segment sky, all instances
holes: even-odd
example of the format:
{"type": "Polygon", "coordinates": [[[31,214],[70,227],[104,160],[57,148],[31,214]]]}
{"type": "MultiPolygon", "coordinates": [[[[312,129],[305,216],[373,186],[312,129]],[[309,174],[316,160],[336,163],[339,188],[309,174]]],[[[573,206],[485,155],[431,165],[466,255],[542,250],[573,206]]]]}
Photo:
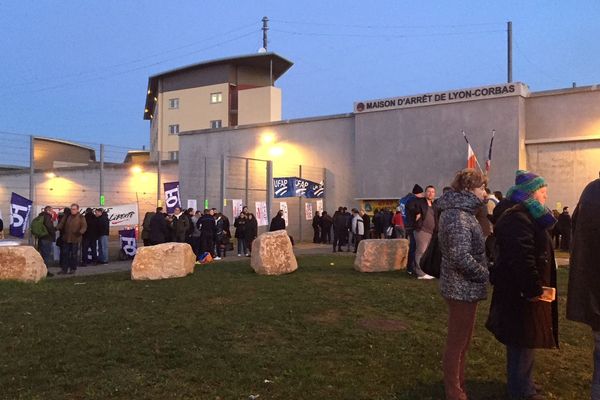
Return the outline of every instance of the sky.
{"type": "Polygon", "coordinates": [[[262,44],[261,19],[266,15],[270,18],[269,49],[294,62],[294,66],[275,84],[283,91],[283,118],[287,119],[352,112],[355,101],[487,85],[506,82],[506,21],[513,21],[513,80],[526,83],[534,91],[600,83],[600,1],[369,1],[172,1],[72,0],[0,1],[0,148],[12,137],[6,133],[30,134],[140,149],[149,143],[149,122],[142,119],[148,76],[174,68],[217,58],[256,53],[262,44]]]}

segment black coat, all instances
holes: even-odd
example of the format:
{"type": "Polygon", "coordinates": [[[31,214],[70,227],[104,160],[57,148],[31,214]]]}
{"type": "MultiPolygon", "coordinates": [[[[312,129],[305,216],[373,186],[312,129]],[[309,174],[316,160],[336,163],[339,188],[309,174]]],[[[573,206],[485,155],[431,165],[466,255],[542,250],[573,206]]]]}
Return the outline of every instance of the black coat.
{"type": "Polygon", "coordinates": [[[363,222],[365,235],[367,235],[371,228],[371,219],[369,215],[365,213],[365,214],[362,215],[363,222]]]}
{"type": "Polygon", "coordinates": [[[312,220],[312,228],[316,230],[320,228],[321,224],[321,217],[316,215],[315,215],[312,220]]]}
{"type": "Polygon", "coordinates": [[[150,221],[150,233],[149,238],[152,243],[165,243],[169,235],[169,227],[164,213],[156,213],[150,221]]]}
{"type": "Polygon", "coordinates": [[[572,218],[573,234],[570,263],[569,282],[567,302],[567,318],[576,321],[587,324],[595,331],[600,331],[600,178],[589,184],[584,190],[572,218]]]}
{"type": "Polygon", "coordinates": [[[245,238],[245,231],[247,220],[246,218],[237,217],[234,222],[234,226],[236,229],[235,234],[235,238],[236,238],[240,239],[245,238]]]}
{"type": "Polygon", "coordinates": [[[542,285],[556,288],[557,280],[553,247],[549,233],[536,222],[522,205],[517,205],[505,212],[495,225],[496,245],[496,262],[491,272],[490,279],[494,287],[488,320],[486,326],[500,342],[506,345],[529,348],[553,348],[558,346],[558,319],[557,300],[551,303],[542,301],[531,302],[526,299],[537,297],[543,293],[542,285]]]}
{"type": "Polygon", "coordinates": [[[83,238],[89,240],[97,240],[100,235],[100,228],[98,219],[93,212],[85,213],[85,218],[87,226],[87,229],[83,235],[83,238]]]}
{"type": "Polygon", "coordinates": [[[334,232],[339,235],[347,231],[348,230],[346,221],[346,217],[344,213],[340,212],[335,212],[333,218],[333,226],[334,232]]]}
{"type": "Polygon", "coordinates": [[[257,231],[258,229],[256,217],[251,219],[247,219],[245,227],[244,236],[245,240],[250,241],[254,240],[257,236],[257,231]]]}
{"type": "Polygon", "coordinates": [[[211,215],[207,214],[202,216],[196,223],[197,228],[199,228],[201,233],[201,237],[208,238],[215,238],[217,230],[215,218],[211,215]]]}
{"type": "Polygon", "coordinates": [[[285,219],[277,214],[271,221],[271,222],[269,230],[270,232],[280,230],[285,230],[286,228],[285,223],[285,219]]]}
{"type": "Polygon", "coordinates": [[[557,222],[556,226],[558,233],[563,234],[569,234],[571,231],[571,223],[572,225],[571,216],[567,213],[569,212],[562,212],[558,218],[558,222],[557,222]]]}
{"type": "Polygon", "coordinates": [[[333,220],[331,216],[329,215],[325,215],[321,217],[320,221],[320,225],[323,232],[328,232],[330,231],[333,224],[333,220]]]}
{"type": "Polygon", "coordinates": [[[109,236],[110,230],[110,224],[107,213],[103,212],[99,218],[98,216],[98,232],[99,236],[109,236]]]}

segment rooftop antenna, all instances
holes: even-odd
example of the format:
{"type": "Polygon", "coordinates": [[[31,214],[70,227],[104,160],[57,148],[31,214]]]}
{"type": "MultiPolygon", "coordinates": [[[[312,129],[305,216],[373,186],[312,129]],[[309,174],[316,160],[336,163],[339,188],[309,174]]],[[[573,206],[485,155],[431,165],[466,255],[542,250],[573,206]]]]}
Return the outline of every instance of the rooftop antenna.
{"type": "Polygon", "coordinates": [[[260,51],[258,52],[263,52],[262,50],[264,49],[264,53],[268,51],[268,36],[267,31],[269,30],[268,26],[268,22],[269,20],[267,16],[264,16],[262,20],[263,24],[262,30],[263,32],[263,45],[260,51]]]}

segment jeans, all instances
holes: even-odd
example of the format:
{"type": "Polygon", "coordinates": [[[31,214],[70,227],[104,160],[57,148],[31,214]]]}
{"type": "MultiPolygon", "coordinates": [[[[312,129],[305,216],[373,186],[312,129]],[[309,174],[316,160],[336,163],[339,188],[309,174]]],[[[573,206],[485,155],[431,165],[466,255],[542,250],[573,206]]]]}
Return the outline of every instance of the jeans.
{"type": "Polygon", "coordinates": [[[414,231],[413,236],[415,239],[415,247],[413,271],[417,276],[422,276],[427,275],[420,269],[420,260],[427,248],[432,238],[432,234],[421,230],[419,231],[414,231]]]}
{"type": "Polygon", "coordinates": [[[66,265],[62,266],[63,272],[68,272],[68,270],[75,271],[77,270],[79,259],[78,254],[79,256],[79,249],[80,243],[64,243],[63,248],[65,252],[65,257],[66,265]]]}
{"type": "Polygon", "coordinates": [[[534,349],[511,346],[507,346],[507,380],[508,392],[511,397],[516,398],[526,397],[536,394],[533,377],[534,357],[534,349]]]}
{"type": "Polygon", "coordinates": [[[360,235],[354,234],[354,253],[357,253],[358,246],[361,240],[363,240],[364,235],[360,235]]]}
{"type": "Polygon", "coordinates": [[[592,384],[592,389],[591,400],[600,400],[600,331],[595,331],[594,334],[595,343],[594,356],[594,368],[592,384]]]}
{"type": "Polygon", "coordinates": [[[247,254],[246,242],[245,238],[238,238],[237,240],[237,244],[238,254],[244,255],[247,254]]]}
{"type": "Polygon", "coordinates": [[[409,252],[408,257],[407,272],[412,273],[414,273],[415,267],[414,269],[415,263],[415,259],[416,243],[414,235],[414,230],[412,229],[406,229],[406,234],[409,241],[409,252]]]}
{"type": "Polygon", "coordinates": [[[448,307],[448,329],[445,352],[443,358],[443,365],[444,383],[447,400],[466,400],[467,396],[465,390],[465,380],[464,375],[466,363],[466,355],[472,338],[476,316],[477,303],[473,303],[455,300],[446,299],[448,307]]]}
{"type": "Polygon", "coordinates": [[[108,235],[103,235],[99,237],[98,241],[98,245],[99,261],[102,263],[108,263],[109,259],[108,254],[108,235]]]}
{"type": "Polygon", "coordinates": [[[95,263],[98,261],[97,252],[97,241],[94,239],[90,239],[82,238],[82,264],[84,265],[90,262],[89,256],[91,252],[91,262],[95,263]]]}
{"type": "Polygon", "coordinates": [[[38,242],[38,247],[41,255],[47,267],[51,265],[53,262],[53,243],[51,240],[43,239],[39,239],[38,242]]]}

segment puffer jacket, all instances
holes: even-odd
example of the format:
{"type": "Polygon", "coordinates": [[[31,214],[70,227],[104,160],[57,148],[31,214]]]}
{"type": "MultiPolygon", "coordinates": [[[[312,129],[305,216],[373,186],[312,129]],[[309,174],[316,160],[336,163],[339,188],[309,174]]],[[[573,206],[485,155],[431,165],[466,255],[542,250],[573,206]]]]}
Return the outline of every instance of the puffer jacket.
{"type": "Polygon", "coordinates": [[[484,204],[473,193],[465,191],[460,192],[450,191],[443,195],[436,204],[441,213],[438,228],[438,237],[442,258],[440,273],[440,288],[442,296],[447,299],[471,302],[481,301],[487,297],[487,286],[489,274],[485,252],[485,241],[480,225],[475,216],[476,212],[484,204]]]}

